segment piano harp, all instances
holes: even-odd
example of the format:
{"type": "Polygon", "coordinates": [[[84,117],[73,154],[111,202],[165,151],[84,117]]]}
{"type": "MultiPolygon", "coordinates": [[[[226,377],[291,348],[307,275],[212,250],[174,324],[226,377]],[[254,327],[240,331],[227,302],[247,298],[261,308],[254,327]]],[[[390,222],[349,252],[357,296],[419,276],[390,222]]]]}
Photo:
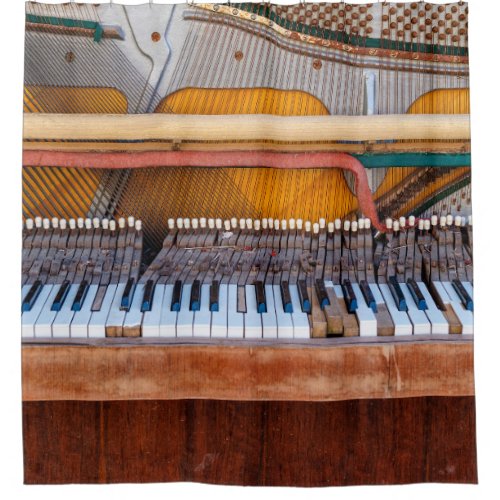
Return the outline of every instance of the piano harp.
{"type": "Polygon", "coordinates": [[[25,482],[34,484],[195,481],[221,484],[311,486],[429,482],[477,482],[473,366],[473,273],[466,3],[441,5],[410,3],[272,5],[265,3],[127,6],[26,3],[26,55],[23,145],[22,375],[25,482]]]}

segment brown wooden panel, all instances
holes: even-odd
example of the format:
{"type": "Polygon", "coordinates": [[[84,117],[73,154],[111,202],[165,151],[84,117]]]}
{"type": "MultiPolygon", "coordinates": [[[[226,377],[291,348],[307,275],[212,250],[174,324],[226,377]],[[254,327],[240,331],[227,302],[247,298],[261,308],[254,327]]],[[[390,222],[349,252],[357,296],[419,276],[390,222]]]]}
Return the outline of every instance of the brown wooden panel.
{"type": "Polygon", "coordinates": [[[247,400],[329,401],[364,398],[395,398],[433,395],[448,396],[474,395],[472,340],[448,339],[448,340],[396,342],[381,337],[370,343],[357,339],[311,340],[304,344],[271,344],[250,342],[197,344],[147,344],[144,339],[117,344],[108,341],[105,345],[50,345],[25,344],[22,349],[23,363],[23,400],[91,400],[170,399],[205,398],[210,399],[247,400]]]}
{"type": "Polygon", "coordinates": [[[223,484],[319,486],[356,484],[387,484],[421,482],[477,482],[474,397],[426,397],[385,400],[358,400],[322,403],[300,402],[245,402],[202,400],[83,402],[31,402],[23,404],[24,424],[25,483],[91,483],[191,481],[223,484]]]}

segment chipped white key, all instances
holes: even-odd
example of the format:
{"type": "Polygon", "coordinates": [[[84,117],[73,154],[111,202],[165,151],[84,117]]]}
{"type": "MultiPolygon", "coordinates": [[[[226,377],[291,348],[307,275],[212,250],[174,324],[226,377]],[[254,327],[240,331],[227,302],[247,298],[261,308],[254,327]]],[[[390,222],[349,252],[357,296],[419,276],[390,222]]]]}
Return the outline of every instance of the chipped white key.
{"type": "Polygon", "coordinates": [[[407,313],[413,326],[413,334],[431,334],[431,325],[424,310],[419,310],[408,287],[407,283],[399,283],[400,287],[405,298],[408,309],[407,313]]]}
{"type": "Polygon", "coordinates": [[[263,338],[277,338],[278,333],[277,322],[275,307],[275,303],[273,291],[273,285],[268,284],[264,286],[266,296],[267,312],[261,314],[262,320],[262,334],[263,338]]]}
{"type": "Polygon", "coordinates": [[[204,337],[209,338],[210,336],[211,319],[210,304],[210,284],[202,284],[200,292],[201,296],[200,301],[200,310],[194,312],[194,320],[193,325],[194,335],[198,337],[204,337]]]}
{"type": "Polygon", "coordinates": [[[243,313],[239,313],[237,308],[238,302],[237,294],[238,290],[237,291],[238,286],[234,284],[228,284],[228,338],[244,338],[244,320],[243,313]]]}
{"type": "Polygon", "coordinates": [[[218,301],[219,311],[212,311],[211,332],[211,336],[215,338],[223,338],[227,337],[228,313],[228,284],[220,284],[219,289],[219,296],[218,301]]]}
{"type": "Polygon", "coordinates": [[[292,317],[292,313],[288,313],[284,311],[281,293],[281,289],[280,285],[272,285],[274,303],[276,315],[277,327],[277,337],[280,339],[294,338],[294,327],[292,317]]]}
{"type": "Polygon", "coordinates": [[[112,301],[107,320],[106,321],[106,329],[111,328],[119,328],[123,326],[124,318],[125,320],[126,311],[120,309],[121,302],[126,285],[126,283],[119,283],[116,288],[116,291],[112,301]]]}
{"type": "Polygon", "coordinates": [[[176,337],[176,333],[177,311],[172,311],[171,308],[172,298],[174,286],[173,284],[166,284],[165,287],[159,329],[161,337],[176,337]]]}
{"type": "Polygon", "coordinates": [[[178,312],[177,321],[177,325],[176,329],[177,333],[177,337],[193,337],[193,328],[194,312],[190,310],[191,284],[184,284],[182,288],[181,301],[180,311],[178,312]]]}
{"type": "Polygon", "coordinates": [[[359,286],[360,285],[356,283],[352,283],[352,287],[355,295],[357,299],[357,304],[358,306],[355,312],[358,323],[359,324],[360,336],[377,336],[377,323],[376,318],[371,308],[367,306],[366,302],[359,286]]]}
{"type": "Polygon", "coordinates": [[[417,285],[419,288],[426,301],[428,308],[425,312],[427,317],[431,324],[431,334],[449,334],[449,326],[447,321],[442,312],[439,310],[426,286],[423,282],[417,282],[417,285]]]}
{"type": "Polygon", "coordinates": [[[473,313],[470,311],[465,309],[462,303],[451,282],[441,282],[442,286],[447,292],[450,299],[451,305],[460,322],[462,325],[462,334],[473,334],[473,313]]]}
{"type": "Polygon", "coordinates": [[[160,322],[165,289],[165,284],[156,284],[154,290],[151,310],[144,313],[141,331],[143,337],[160,337],[160,322]]]}
{"type": "Polygon", "coordinates": [[[407,313],[403,311],[399,311],[397,307],[391,292],[388,284],[380,283],[378,286],[381,293],[385,301],[387,308],[392,319],[395,327],[395,336],[402,335],[411,335],[413,331],[413,327],[409,317],[407,313]]]}
{"type": "Polygon", "coordinates": [[[89,338],[105,338],[105,331],[106,323],[115,294],[117,290],[117,284],[108,285],[99,311],[93,311],[88,327],[88,334],[89,338]]]}
{"type": "Polygon", "coordinates": [[[44,285],[30,311],[25,311],[22,315],[21,321],[22,325],[22,337],[24,338],[35,337],[35,325],[36,321],[46,302],[53,289],[53,285],[48,285],[44,285]]]}
{"type": "Polygon", "coordinates": [[[292,318],[294,329],[294,338],[310,338],[310,330],[309,321],[306,313],[303,312],[301,307],[299,294],[298,290],[297,285],[290,285],[289,287],[291,300],[293,309],[292,318]]]}
{"type": "Polygon", "coordinates": [[[246,312],[244,315],[244,320],[245,338],[262,338],[262,325],[261,316],[257,309],[257,305],[256,294],[254,285],[245,285],[246,308],[246,312]]]}
{"type": "Polygon", "coordinates": [[[60,311],[57,312],[52,324],[52,336],[55,338],[70,338],[70,325],[74,315],[74,311],[72,310],[72,306],[79,288],[79,284],[72,284],[69,289],[68,293],[60,311]]]}
{"type": "Polygon", "coordinates": [[[91,308],[97,294],[99,286],[96,284],[90,284],[86,295],[80,310],[74,313],[70,326],[70,336],[73,338],[87,338],[89,335],[89,324],[91,320],[92,314],[91,308]]]}
{"type": "MultiPolygon", "coordinates": [[[[138,283],[135,288],[133,297],[130,306],[129,311],[127,311],[124,318],[123,325],[124,329],[127,328],[139,327],[140,328],[144,314],[141,310],[143,300],[144,290],[144,283],[138,283]]],[[[124,336],[126,335],[124,330],[124,336]]]]}
{"type": "Polygon", "coordinates": [[[54,301],[58,293],[61,286],[59,283],[58,285],[54,285],[45,303],[42,308],[38,317],[36,321],[34,330],[35,332],[35,337],[40,338],[48,338],[52,337],[52,323],[58,311],[53,311],[51,308],[54,301]]]}

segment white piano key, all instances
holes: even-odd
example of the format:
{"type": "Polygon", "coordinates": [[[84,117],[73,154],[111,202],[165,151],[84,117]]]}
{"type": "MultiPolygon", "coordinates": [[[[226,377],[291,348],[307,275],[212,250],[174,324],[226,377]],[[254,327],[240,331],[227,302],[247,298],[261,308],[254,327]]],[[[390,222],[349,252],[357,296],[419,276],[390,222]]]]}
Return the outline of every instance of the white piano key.
{"type": "Polygon", "coordinates": [[[431,334],[449,334],[449,326],[447,321],[442,312],[439,310],[426,286],[423,282],[417,282],[417,285],[419,288],[426,301],[428,308],[425,312],[427,317],[431,324],[431,334]]]}
{"type": "Polygon", "coordinates": [[[176,337],[176,333],[177,311],[171,311],[171,304],[174,286],[173,284],[166,284],[165,287],[163,299],[161,315],[160,319],[159,332],[161,337],[176,337]]]}
{"type": "Polygon", "coordinates": [[[473,313],[470,311],[465,309],[462,303],[451,282],[441,282],[446,291],[450,297],[451,305],[460,322],[462,325],[462,334],[473,334],[473,313]]]}
{"type": "Polygon", "coordinates": [[[210,305],[210,284],[202,284],[200,294],[201,294],[200,303],[200,310],[194,312],[193,332],[194,336],[199,337],[210,337],[211,318],[210,305]]]}
{"type": "Polygon", "coordinates": [[[176,327],[177,337],[193,337],[193,328],[194,312],[190,310],[190,300],[192,284],[183,284],[182,292],[181,297],[181,306],[177,316],[177,325],[176,327]]]}
{"type": "Polygon", "coordinates": [[[23,302],[26,297],[26,296],[33,285],[29,284],[22,286],[21,297],[21,303],[23,302]]]}
{"type": "Polygon", "coordinates": [[[76,295],[80,284],[72,284],[69,289],[68,293],[60,311],[56,315],[52,324],[52,336],[55,338],[70,338],[70,325],[74,315],[74,311],[72,309],[73,302],[76,297],[76,295]]]}
{"type": "Polygon", "coordinates": [[[372,310],[368,307],[360,288],[358,283],[352,283],[352,287],[355,295],[357,299],[358,306],[355,312],[358,321],[360,333],[360,336],[377,336],[377,323],[376,318],[372,310]]]}
{"type": "Polygon", "coordinates": [[[228,284],[220,284],[219,289],[219,297],[218,301],[219,311],[212,311],[211,330],[211,336],[215,338],[223,338],[227,337],[228,323],[228,284]]]}
{"type": "Polygon", "coordinates": [[[434,281],[432,282],[437,293],[439,297],[444,304],[451,304],[451,300],[442,283],[438,281],[434,281]]]}
{"type": "Polygon", "coordinates": [[[379,305],[385,305],[385,301],[383,297],[377,284],[375,283],[369,283],[369,287],[371,291],[374,298],[376,304],[379,305]]]}
{"type": "Polygon", "coordinates": [[[395,336],[404,335],[411,335],[413,331],[413,327],[409,317],[407,313],[403,311],[399,311],[397,307],[391,292],[388,284],[380,283],[378,286],[381,293],[385,301],[387,308],[392,319],[395,327],[395,336]]]}
{"type": "Polygon", "coordinates": [[[310,330],[309,321],[306,313],[303,312],[301,307],[299,294],[298,290],[297,285],[290,285],[289,287],[293,310],[292,317],[293,324],[294,330],[294,338],[310,338],[310,330]]]}
{"type": "Polygon", "coordinates": [[[106,328],[111,327],[122,327],[126,315],[126,311],[120,309],[121,302],[126,285],[126,283],[119,283],[116,288],[116,291],[111,304],[106,322],[106,328]]]}
{"type": "Polygon", "coordinates": [[[246,307],[246,313],[244,316],[244,320],[245,338],[262,338],[262,322],[260,313],[257,310],[257,305],[256,294],[254,285],[245,285],[246,307]]]}
{"type": "Polygon", "coordinates": [[[92,314],[91,308],[99,287],[97,284],[90,284],[81,308],[80,311],[76,311],[73,316],[70,326],[70,336],[73,338],[85,338],[89,336],[89,324],[91,320],[92,314]]]}
{"type": "Polygon", "coordinates": [[[262,320],[262,334],[263,338],[277,338],[278,332],[277,321],[277,317],[275,309],[275,303],[273,289],[273,285],[268,284],[264,286],[265,290],[267,307],[267,312],[261,314],[262,320]]]}
{"type": "MultiPolygon", "coordinates": [[[[292,313],[286,313],[284,310],[281,293],[281,289],[280,285],[272,285],[273,296],[276,316],[277,328],[277,337],[280,339],[294,338],[294,328],[292,316],[292,313]]],[[[291,288],[293,285],[288,286],[291,288]]],[[[267,295],[267,288],[266,293],[267,295]]]]}
{"type": "Polygon", "coordinates": [[[47,300],[53,289],[53,285],[48,285],[44,285],[30,311],[23,312],[21,320],[22,326],[22,338],[28,337],[27,338],[35,336],[35,324],[47,300]]]}
{"type": "Polygon", "coordinates": [[[462,284],[467,292],[471,298],[472,300],[473,298],[474,293],[473,291],[473,287],[471,283],[472,282],[464,281],[463,280],[462,284]]]}
{"type": "Polygon", "coordinates": [[[237,285],[231,283],[228,287],[228,338],[244,338],[244,322],[243,313],[239,313],[237,310],[237,285]]]}
{"type": "Polygon", "coordinates": [[[165,291],[165,284],[156,284],[153,295],[151,310],[144,313],[141,331],[142,337],[160,337],[160,321],[162,312],[162,308],[165,291]]]}
{"type": "Polygon", "coordinates": [[[105,338],[105,331],[106,323],[117,289],[117,284],[108,285],[102,302],[100,310],[93,312],[88,325],[88,334],[89,338],[105,338]]]}
{"type": "Polygon", "coordinates": [[[139,282],[136,286],[130,307],[129,311],[126,312],[123,323],[123,327],[136,327],[141,325],[144,313],[141,310],[144,292],[144,284],[139,282]]]}
{"type": "Polygon", "coordinates": [[[45,303],[42,308],[38,317],[35,324],[35,337],[42,338],[48,338],[52,337],[52,323],[58,311],[52,311],[51,307],[56,297],[59,290],[62,285],[58,284],[59,285],[54,285],[45,303]]]}
{"type": "Polygon", "coordinates": [[[431,334],[431,325],[424,310],[419,310],[408,287],[407,283],[399,283],[403,294],[405,298],[408,309],[407,313],[413,325],[413,334],[431,334]]]}

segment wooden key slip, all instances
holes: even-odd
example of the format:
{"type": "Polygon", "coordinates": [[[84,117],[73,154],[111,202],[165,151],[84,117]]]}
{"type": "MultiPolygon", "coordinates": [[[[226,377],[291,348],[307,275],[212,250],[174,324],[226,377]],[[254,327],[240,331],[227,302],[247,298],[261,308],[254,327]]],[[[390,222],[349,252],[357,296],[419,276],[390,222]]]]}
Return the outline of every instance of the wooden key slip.
{"type": "Polygon", "coordinates": [[[356,319],[355,315],[348,312],[344,300],[337,298],[337,297],[334,291],[331,287],[327,287],[327,291],[331,304],[336,303],[338,307],[338,311],[340,315],[342,322],[342,333],[344,337],[359,336],[359,326],[356,319]]]}

